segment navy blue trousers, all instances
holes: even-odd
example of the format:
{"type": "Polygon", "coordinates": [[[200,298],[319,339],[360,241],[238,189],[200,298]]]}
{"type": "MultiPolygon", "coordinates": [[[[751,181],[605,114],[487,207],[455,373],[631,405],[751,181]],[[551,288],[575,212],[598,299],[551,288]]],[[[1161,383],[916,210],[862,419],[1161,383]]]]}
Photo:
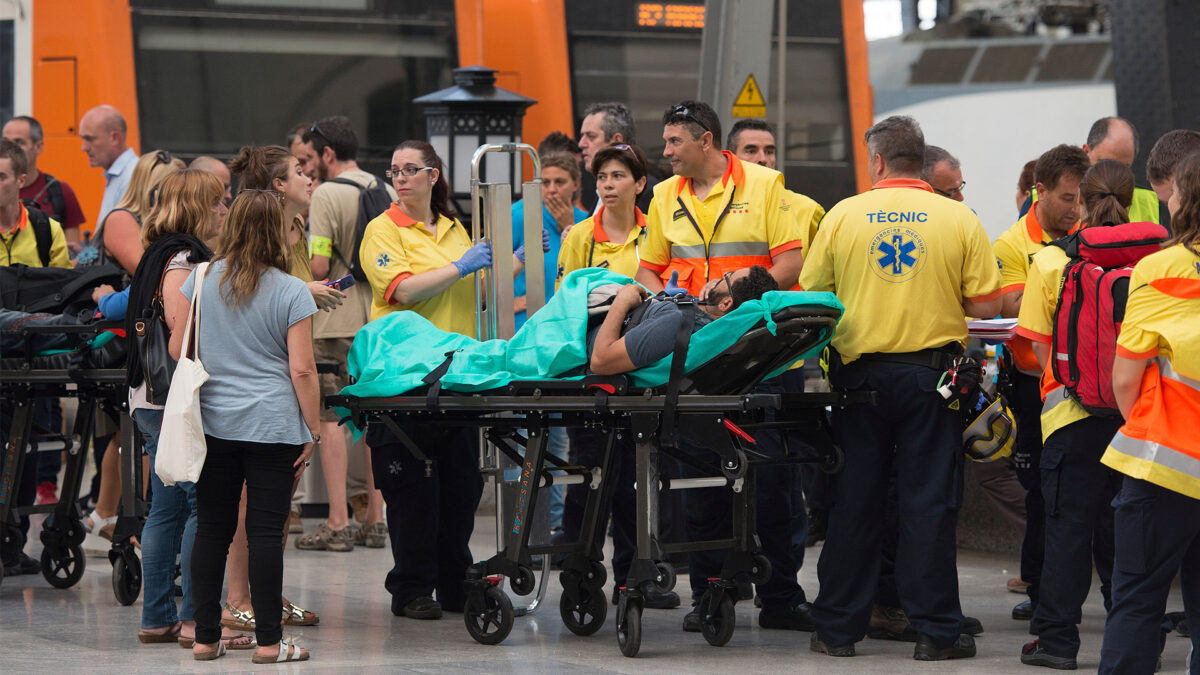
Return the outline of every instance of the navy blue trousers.
{"type": "MultiPolygon", "coordinates": [[[[636,549],[635,448],[628,431],[618,435],[614,445],[614,454],[609,474],[603,477],[603,488],[609,496],[609,513],[600,513],[595,532],[596,543],[601,549],[611,513],[614,548],[612,562],[613,580],[618,587],[624,585],[636,549]]],[[[588,429],[568,428],[570,464],[589,467],[598,466],[605,439],[604,434],[588,429]]],[[[568,485],[566,491],[563,521],[564,540],[570,542],[579,540],[586,499],[591,491],[587,485],[568,485]]]]}
{"type": "Polygon", "coordinates": [[[1082,608],[1092,584],[1093,556],[1107,607],[1109,603],[1113,553],[1113,511],[1111,502],[1120,488],[1122,475],[1100,463],[1100,459],[1122,422],[1118,418],[1088,417],[1055,431],[1044,443],[1041,460],[1042,492],[1045,503],[1045,551],[1038,603],[1031,626],[1046,651],[1055,656],[1075,658],[1080,648],[1078,625],[1082,619],[1082,608]]]}
{"type": "MultiPolygon", "coordinates": [[[[756,585],[756,589],[765,609],[779,609],[807,601],[797,579],[797,574],[803,562],[803,546],[794,546],[796,541],[804,541],[807,536],[807,516],[795,464],[769,465],[756,472],[756,508],[757,530],[763,553],[771,563],[772,575],[768,583],[756,585]]],[[[703,488],[684,491],[688,541],[719,539],[731,536],[731,494],[729,488],[703,488]]],[[[695,599],[708,587],[708,578],[719,577],[726,553],[725,549],[689,553],[689,581],[695,599]]],[[[765,381],[755,389],[760,393],[803,392],[803,375],[799,369],[765,381]]],[[[758,451],[770,457],[781,457],[785,453],[781,431],[758,430],[753,434],[758,444],[758,451]]],[[[690,447],[685,449],[701,460],[719,466],[717,454],[701,448],[690,447]]],[[[684,477],[694,477],[699,473],[682,464],[684,477]]],[[[789,449],[795,454],[802,442],[789,440],[789,449]]]]}
{"type": "Polygon", "coordinates": [[[1026,491],[1026,526],[1021,550],[1020,567],[1020,578],[1031,584],[1027,590],[1033,608],[1038,605],[1045,541],[1045,507],[1041,489],[1041,468],[1042,439],[1040,417],[1042,405],[1038,377],[1017,373],[1013,381],[1013,396],[1009,402],[1015,418],[1016,430],[1015,453],[1027,455],[1030,459],[1028,465],[1016,469],[1018,479],[1026,491]]]}
{"type": "Polygon", "coordinates": [[[391,609],[398,616],[407,604],[418,597],[434,595],[446,611],[461,611],[466,601],[463,586],[466,570],[473,562],[469,545],[483,484],[478,465],[479,444],[477,430],[409,422],[400,425],[418,448],[433,460],[431,475],[427,477],[424,463],[416,459],[382,424],[373,423],[368,426],[367,443],[371,450],[373,477],[384,498],[394,565],[385,578],[385,588],[392,594],[391,609]]]}
{"type": "Polygon", "coordinates": [[[830,647],[855,643],[865,637],[878,584],[889,478],[895,472],[898,521],[895,573],[900,604],[916,631],[929,635],[940,648],[952,644],[961,633],[963,619],[958,596],[955,525],[962,498],[963,455],[960,416],[946,409],[936,387],[941,371],[922,366],[860,361],[841,367],[831,380],[835,390],[876,390],[879,394],[879,406],[857,405],[833,411],[833,435],[847,455],[844,470],[833,477],[828,533],[818,566],[820,592],[812,610],[820,639],[830,647]]]}
{"type": "MultiPolygon", "coordinates": [[[[1128,674],[1152,673],[1163,644],[1164,634],[1161,626],[1172,581],[1180,573],[1185,612],[1190,626],[1200,626],[1200,501],[1145,481],[1125,476],[1122,488],[1113,502],[1115,509],[1115,561],[1112,591],[1113,604],[1106,623],[1099,673],[1128,674]]],[[[1193,631],[1191,635],[1193,653],[1190,674],[1200,675],[1200,632],[1193,631]]],[[[1163,663],[1165,672],[1174,670],[1177,664],[1163,663]]]]}

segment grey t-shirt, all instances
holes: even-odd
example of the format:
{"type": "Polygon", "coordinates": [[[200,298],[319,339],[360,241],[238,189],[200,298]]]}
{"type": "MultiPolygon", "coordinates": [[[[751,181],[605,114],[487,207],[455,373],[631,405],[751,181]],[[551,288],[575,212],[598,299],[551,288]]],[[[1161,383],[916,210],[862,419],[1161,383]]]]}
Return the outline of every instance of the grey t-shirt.
{"type": "MultiPolygon", "coordinates": [[[[651,301],[640,323],[627,331],[624,335],[626,350],[635,368],[641,368],[652,364],[673,352],[681,318],[680,314],[681,310],[674,301],[651,301]]],[[[692,329],[693,333],[713,320],[706,312],[697,311],[692,329]]],[[[595,335],[598,331],[598,327],[589,333],[587,346],[589,357],[594,344],[595,335]]]]}
{"type": "MultiPolygon", "coordinates": [[[[311,438],[300,411],[298,399],[291,380],[286,336],[290,326],[316,313],[317,307],[305,283],[299,279],[272,267],[263,274],[256,294],[235,308],[228,304],[218,287],[227,263],[223,260],[212,264],[205,275],[198,340],[199,357],[210,377],[199,392],[205,433],[221,439],[266,443],[304,444],[311,438]]],[[[190,300],[194,293],[195,271],[181,287],[182,294],[190,300]]]]}

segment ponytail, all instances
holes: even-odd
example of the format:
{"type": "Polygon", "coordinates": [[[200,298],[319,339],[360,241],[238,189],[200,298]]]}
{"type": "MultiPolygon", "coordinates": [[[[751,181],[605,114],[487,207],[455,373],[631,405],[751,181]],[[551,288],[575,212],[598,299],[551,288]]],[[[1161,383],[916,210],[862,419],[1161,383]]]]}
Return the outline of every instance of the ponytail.
{"type": "Polygon", "coordinates": [[[1086,211],[1085,223],[1089,226],[1109,226],[1123,224],[1129,221],[1128,209],[1132,202],[1134,187],[1134,176],[1129,167],[1115,160],[1100,160],[1089,168],[1082,179],[1080,186],[1081,197],[1086,211]]]}
{"type": "Polygon", "coordinates": [[[293,154],[281,146],[274,145],[261,147],[243,146],[230,163],[230,171],[239,178],[239,189],[274,190],[273,182],[277,179],[286,181],[289,161],[293,154]]]}
{"type": "Polygon", "coordinates": [[[438,179],[432,188],[430,200],[430,209],[435,219],[444,216],[449,219],[455,218],[458,214],[451,204],[450,195],[450,188],[443,163],[432,146],[424,141],[414,140],[407,140],[396,146],[393,152],[410,149],[420,152],[425,165],[438,170],[438,179]]]}

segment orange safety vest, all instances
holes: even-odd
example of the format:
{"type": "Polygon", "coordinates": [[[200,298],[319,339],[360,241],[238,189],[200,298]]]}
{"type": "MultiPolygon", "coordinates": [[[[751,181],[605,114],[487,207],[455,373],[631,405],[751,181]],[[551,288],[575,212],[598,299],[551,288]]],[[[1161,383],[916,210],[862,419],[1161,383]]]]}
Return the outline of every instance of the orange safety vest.
{"type": "Polygon", "coordinates": [[[1177,373],[1167,358],[1159,356],[1147,369],[1143,376],[1141,393],[1131,412],[1130,418],[1114,437],[1102,459],[1104,464],[1129,476],[1151,482],[1196,499],[1200,499],[1200,430],[1196,427],[1200,416],[1200,381],[1177,373]]]}

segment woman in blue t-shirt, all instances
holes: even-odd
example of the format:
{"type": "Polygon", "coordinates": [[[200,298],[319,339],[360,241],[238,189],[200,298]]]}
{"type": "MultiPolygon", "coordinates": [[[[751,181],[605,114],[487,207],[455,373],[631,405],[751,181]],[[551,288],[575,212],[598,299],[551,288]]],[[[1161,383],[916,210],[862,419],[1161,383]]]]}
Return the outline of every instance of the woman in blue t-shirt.
{"type": "MultiPolygon", "coordinates": [[[[318,309],[305,283],[289,274],[289,249],[280,193],[266,190],[245,190],[234,200],[219,240],[217,257],[205,273],[199,311],[197,355],[210,376],[199,392],[208,455],[196,487],[198,525],[191,563],[196,625],[195,660],[212,660],[224,654],[220,626],[222,580],[228,549],[238,524],[238,505],[244,480],[247,503],[245,524],[250,558],[250,583],[258,646],[252,661],[259,663],[308,659],[308,651],[281,640],[281,604],[283,560],[280,536],[290,511],[290,489],[306,468],[319,434],[319,394],[309,319],[318,309]]],[[[189,300],[197,294],[195,271],[180,290],[189,300]]],[[[178,359],[183,332],[172,335],[171,352],[178,359]]]]}

